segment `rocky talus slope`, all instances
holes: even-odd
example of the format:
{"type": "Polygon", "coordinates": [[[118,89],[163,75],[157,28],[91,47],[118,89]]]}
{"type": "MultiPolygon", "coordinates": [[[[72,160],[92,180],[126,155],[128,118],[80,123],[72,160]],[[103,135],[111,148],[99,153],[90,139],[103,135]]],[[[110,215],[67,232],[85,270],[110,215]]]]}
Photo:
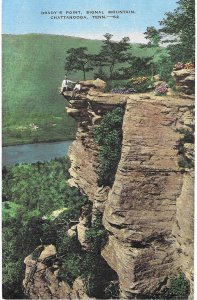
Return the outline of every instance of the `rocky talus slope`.
{"type": "MultiPolygon", "coordinates": [[[[180,166],[179,162],[181,158],[180,149],[180,141],[184,136],[184,132],[191,132],[193,125],[194,100],[192,96],[168,96],[162,97],[156,96],[152,93],[123,95],[104,93],[105,82],[98,80],[81,82],[85,91],[72,99],[65,96],[70,105],[67,109],[68,114],[78,122],[77,136],[69,151],[71,163],[69,185],[78,187],[93,203],[93,215],[98,211],[103,212],[103,223],[109,234],[109,240],[102,251],[102,255],[109,265],[118,275],[121,293],[120,297],[124,299],[145,298],[158,292],[169,283],[169,279],[182,271],[190,283],[191,295],[193,284],[193,189],[193,167],[189,166],[180,166]],[[98,177],[98,147],[94,141],[92,133],[94,128],[99,125],[104,115],[117,107],[124,107],[125,110],[122,129],[123,135],[121,156],[114,182],[112,187],[99,187],[97,183],[98,177]]],[[[88,229],[82,219],[76,227],[80,243],[84,244],[84,232],[88,229]]],[[[193,160],[193,145],[189,143],[184,143],[184,154],[188,159],[193,160]]],[[[60,295],[63,283],[57,283],[55,298],[63,298],[64,294],[60,295]],[[62,285],[57,289],[58,284],[62,285]]],[[[73,291],[69,291],[69,298],[73,299],[73,291]]],[[[88,297],[77,294],[79,299],[88,297]]],[[[30,293],[31,298],[36,295],[30,293]]]]}

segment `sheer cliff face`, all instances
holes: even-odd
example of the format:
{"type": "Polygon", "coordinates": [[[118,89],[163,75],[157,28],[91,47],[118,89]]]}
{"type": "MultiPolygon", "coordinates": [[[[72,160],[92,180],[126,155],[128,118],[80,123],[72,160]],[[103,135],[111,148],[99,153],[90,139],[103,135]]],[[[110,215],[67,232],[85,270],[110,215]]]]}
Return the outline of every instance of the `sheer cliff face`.
{"type": "MultiPolygon", "coordinates": [[[[109,265],[117,272],[120,282],[121,294],[122,298],[132,298],[137,294],[142,296],[150,294],[158,290],[167,283],[168,278],[177,273],[180,268],[191,282],[192,281],[193,255],[193,173],[191,169],[184,169],[179,167],[178,145],[180,138],[184,135],[180,133],[182,129],[191,130],[193,119],[193,109],[194,103],[191,98],[180,98],[172,96],[158,97],[151,95],[115,95],[101,93],[105,83],[97,81],[97,86],[94,81],[88,83],[91,88],[88,94],[70,101],[70,106],[66,111],[78,121],[78,128],[77,137],[70,150],[71,167],[70,172],[71,176],[70,184],[77,186],[85,193],[93,203],[93,210],[100,210],[103,214],[103,223],[109,234],[109,241],[101,253],[109,265]],[[98,149],[92,137],[92,129],[98,125],[104,114],[118,106],[125,106],[125,113],[123,123],[123,137],[121,158],[118,167],[114,183],[111,189],[107,187],[101,188],[97,187],[97,178],[98,164],[97,159],[98,149]]],[[[192,153],[191,145],[188,145],[188,153],[192,153]]]]}

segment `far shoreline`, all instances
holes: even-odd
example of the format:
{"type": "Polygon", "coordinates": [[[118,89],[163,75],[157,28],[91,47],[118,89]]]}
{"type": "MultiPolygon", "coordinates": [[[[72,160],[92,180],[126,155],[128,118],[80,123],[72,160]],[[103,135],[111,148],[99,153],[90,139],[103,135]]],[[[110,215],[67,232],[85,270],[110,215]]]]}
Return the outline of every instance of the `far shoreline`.
{"type": "Polygon", "coordinates": [[[31,141],[11,143],[7,143],[3,144],[2,142],[2,148],[4,147],[25,145],[38,144],[48,144],[52,143],[59,142],[74,141],[75,139],[75,137],[71,138],[58,139],[46,140],[38,141],[34,142],[36,141],[31,141]]]}

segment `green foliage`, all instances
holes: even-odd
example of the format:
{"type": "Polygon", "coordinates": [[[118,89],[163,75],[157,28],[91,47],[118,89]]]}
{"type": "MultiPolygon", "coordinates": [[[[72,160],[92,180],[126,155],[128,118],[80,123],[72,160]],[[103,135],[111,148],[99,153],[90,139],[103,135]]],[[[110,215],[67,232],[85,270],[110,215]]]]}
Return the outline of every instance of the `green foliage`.
{"type": "Polygon", "coordinates": [[[106,286],[105,292],[107,299],[119,299],[119,295],[120,291],[119,286],[119,282],[117,281],[111,281],[107,287],[106,286]]]}
{"type": "Polygon", "coordinates": [[[145,34],[144,32],[145,38],[149,40],[149,46],[158,46],[161,39],[160,34],[159,36],[159,31],[157,30],[156,29],[154,26],[149,26],[151,27],[147,27],[145,34]]]}
{"type": "MultiPolygon", "coordinates": [[[[109,284],[110,280],[113,280],[117,278],[117,276],[114,271],[112,271],[101,256],[100,253],[101,249],[106,241],[107,237],[106,232],[103,227],[100,214],[99,216],[98,214],[92,225],[86,234],[86,242],[91,245],[91,249],[86,251],[86,250],[82,248],[77,238],[75,237],[68,237],[65,233],[65,225],[61,226],[57,226],[61,219],[56,220],[56,233],[55,241],[52,243],[56,245],[58,252],[58,256],[62,258],[62,265],[59,274],[60,278],[65,280],[71,285],[76,278],[80,276],[83,280],[85,284],[86,290],[89,296],[99,298],[105,299],[109,293],[104,292],[106,288],[109,284]]],[[[65,224],[65,215],[63,218],[65,224]]]]}
{"type": "Polygon", "coordinates": [[[170,289],[168,295],[172,297],[172,296],[176,296],[174,297],[180,299],[185,299],[189,294],[189,283],[187,282],[183,273],[180,273],[178,277],[174,278],[171,280],[171,284],[170,289]]]}
{"type": "Polygon", "coordinates": [[[127,84],[128,89],[129,88],[133,88],[136,92],[141,93],[149,92],[150,91],[154,88],[153,83],[152,77],[144,77],[145,80],[143,80],[143,77],[140,77],[136,78],[136,80],[132,78],[132,81],[127,84]],[[142,79],[140,83],[140,78],[142,78],[142,79]]]}
{"type": "MultiPolygon", "coordinates": [[[[55,244],[57,248],[59,257],[62,257],[62,265],[59,274],[60,278],[65,280],[71,285],[75,279],[80,276],[84,281],[88,295],[99,298],[105,298],[105,289],[109,282],[111,280],[115,278],[115,272],[112,271],[101,256],[100,251],[106,241],[107,236],[101,221],[101,217],[99,214],[86,234],[87,241],[86,242],[91,245],[91,249],[87,251],[82,248],[77,238],[78,237],[68,237],[65,233],[66,229],[66,225],[58,226],[58,224],[61,224],[61,220],[59,217],[56,221],[56,233],[55,240],[53,240],[53,244],[55,244]]],[[[63,216],[64,224],[67,217],[63,216]]],[[[49,227],[46,233],[50,232],[49,227]]]]}
{"type": "Polygon", "coordinates": [[[166,56],[167,50],[154,46],[143,46],[143,48],[135,44],[131,45],[126,37],[119,42],[114,42],[110,34],[106,35],[103,42],[63,36],[32,34],[28,35],[3,35],[3,67],[3,89],[3,145],[28,143],[46,141],[53,141],[71,139],[75,136],[76,125],[73,119],[68,117],[65,111],[65,102],[59,94],[58,88],[61,84],[64,75],[63,71],[65,59],[65,52],[67,53],[66,64],[67,71],[76,69],[71,78],[74,81],[82,80],[82,72],[85,72],[87,79],[91,79],[95,76],[105,80],[110,77],[118,79],[128,78],[135,75],[153,75],[157,72],[161,72],[167,66],[171,59],[167,58],[164,64],[161,57],[166,56]],[[34,123],[38,128],[34,131],[29,124],[34,123]],[[10,87],[10,78],[12,78],[12,87],[10,87]],[[92,71],[92,64],[94,68],[92,71]]]}
{"type": "Polygon", "coordinates": [[[62,158],[51,161],[43,163],[39,162],[32,164],[27,164],[23,163],[12,167],[7,167],[7,173],[4,177],[2,189],[3,202],[8,200],[15,203],[19,205],[25,206],[28,211],[39,210],[43,214],[50,214],[54,210],[60,209],[65,206],[67,207],[67,203],[75,196],[79,198],[76,191],[69,188],[66,179],[69,177],[68,170],[70,164],[68,158],[62,158]]]}
{"type": "Polygon", "coordinates": [[[2,203],[2,216],[4,220],[10,218],[14,218],[16,216],[18,208],[21,206],[15,203],[10,201],[6,201],[2,203]]]}
{"type": "Polygon", "coordinates": [[[114,72],[115,68],[118,64],[123,63],[127,61],[129,57],[128,50],[131,49],[131,44],[129,44],[129,39],[128,37],[124,37],[120,42],[114,42],[112,39],[113,35],[108,33],[104,34],[105,39],[101,48],[101,50],[95,58],[95,62],[97,66],[102,67],[107,67],[108,69],[109,78],[114,78],[114,72]]]}
{"type": "Polygon", "coordinates": [[[179,132],[184,135],[183,136],[179,141],[183,144],[186,143],[194,143],[194,133],[195,132],[184,129],[179,130],[179,132]]]}
{"type": "Polygon", "coordinates": [[[106,185],[112,186],[115,176],[121,153],[122,133],[122,128],[123,116],[124,112],[123,108],[118,107],[104,116],[99,127],[95,128],[93,134],[95,140],[99,146],[99,173],[98,171],[99,177],[98,182],[99,186],[106,185]]]}
{"type": "MultiPolygon", "coordinates": [[[[3,121],[3,145],[27,143],[46,141],[68,140],[75,138],[76,126],[75,121],[66,114],[65,109],[65,101],[59,94],[58,87],[60,86],[64,76],[64,69],[65,53],[69,48],[82,47],[87,47],[90,53],[94,53],[100,49],[101,41],[96,41],[64,36],[39,34],[15,35],[11,35],[5,34],[2,39],[3,83],[3,103],[2,107],[3,121]],[[32,122],[39,127],[37,130],[32,130],[28,127],[32,122]]],[[[75,81],[83,79],[80,71],[74,73],[71,79],[75,81]]],[[[93,72],[88,72],[88,80],[93,77],[93,72]]]]}
{"type": "Polygon", "coordinates": [[[81,275],[80,268],[81,263],[82,261],[81,256],[75,253],[70,253],[67,258],[64,262],[60,270],[59,276],[64,280],[69,283],[72,284],[75,279],[81,275]]]}
{"type": "Polygon", "coordinates": [[[178,276],[172,279],[171,279],[170,283],[170,287],[167,289],[166,290],[163,294],[164,299],[182,299],[184,300],[188,298],[190,287],[189,289],[189,284],[185,277],[183,273],[180,273],[178,276]]]}
{"type": "Polygon", "coordinates": [[[3,275],[2,273],[3,294],[4,298],[11,299],[9,298],[21,299],[25,299],[22,290],[22,283],[24,271],[24,258],[28,255],[40,244],[41,230],[41,225],[43,221],[39,218],[26,216],[19,211],[17,215],[13,218],[3,221],[3,232],[2,245],[3,247],[2,264],[3,275]]]}
{"type": "MultiPolygon", "coordinates": [[[[108,81],[108,79],[107,72],[104,71],[102,67],[103,66],[98,66],[98,71],[94,73],[94,79],[98,79],[97,78],[101,79],[106,82],[108,81]]],[[[95,63],[95,59],[94,57],[94,61],[95,63]]],[[[108,91],[110,91],[109,89],[108,91]]]]}
{"type": "Polygon", "coordinates": [[[81,275],[84,280],[85,285],[87,294],[91,297],[95,297],[97,299],[108,299],[108,295],[105,291],[110,281],[115,280],[117,279],[117,275],[107,264],[100,254],[95,252],[86,252],[83,257],[82,266],[82,273],[81,275]]]}
{"type": "Polygon", "coordinates": [[[181,168],[186,169],[190,169],[194,167],[194,163],[188,158],[186,157],[182,157],[180,158],[178,163],[181,168]]]}
{"type": "Polygon", "coordinates": [[[121,79],[117,80],[118,79],[114,80],[108,80],[106,83],[105,92],[108,93],[106,92],[111,92],[112,89],[117,88],[117,89],[120,88],[127,87],[128,84],[129,86],[129,81],[125,79],[121,79]]]}
{"type": "MultiPolygon", "coordinates": [[[[151,75],[151,68],[150,64],[148,64],[153,54],[154,53],[151,53],[151,57],[148,53],[150,50],[152,51],[152,49],[146,48],[142,57],[132,56],[129,61],[130,66],[125,66],[119,69],[122,71],[122,75],[121,78],[125,78],[126,79],[132,76],[147,75],[151,75]],[[147,56],[146,55],[147,52],[147,56]]],[[[139,49],[139,55],[141,50],[142,49],[139,49]]]]}
{"type": "Polygon", "coordinates": [[[39,257],[41,253],[44,248],[45,247],[40,246],[36,248],[32,253],[32,258],[33,260],[37,260],[39,257]]]}
{"type": "Polygon", "coordinates": [[[23,262],[25,257],[32,253],[33,260],[38,258],[42,249],[41,245],[54,244],[57,250],[57,256],[61,265],[59,277],[72,285],[73,281],[79,276],[84,280],[88,295],[103,299],[108,298],[109,292],[107,288],[111,281],[118,279],[116,273],[112,271],[100,254],[100,251],[106,242],[107,236],[106,232],[103,227],[100,214],[97,216],[87,232],[87,241],[91,246],[88,251],[82,248],[76,236],[71,238],[66,233],[69,227],[78,222],[79,217],[82,212],[86,216],[90,216],[91,210],[91,206],[86,197],[81,195],[77,189],[70,188],[68,185],[63,183],[68,177],[68,172],[69,164],[68,160],[62,158],[49,162],[33,164],[21,164],[13,167],[3,168],[3,191],[4,199],[3,208],[5,211],[3,217],[3,292],[4,298],[10,298],[25,299],[22,290],[22,283],[25,266],[23,262]],[[54,219],[50,218],[46,218],[53,210],[62,208],[62,206],[69,208],[63,211],[54,219]],[[50,196],[51,191],[54,191],[53,195],[54,200],[50,196]],[[6,201],[9,197],[10,201],[6,201]]]}
{"type": "Polygon", "coordinates": [[[88,231],[86,233],[86,242],[91,245],[91,249],[93,252],[97,252],[99,253],[106,243],[108,238],[108,236],[107,232],[102,223],[102,215],[97,215],[92,225],[88,231]]]}
{"type": "Polygon", "coordinates": [[[87,47],[81,47],[77,48],[71,48],[67,50],[67,54],[66,58],[65,67],[66,72],[81,71],[83,72],[83,79],[86,80],[86,72],[87,72],[93,69],[93,68],[91,65],[91,61],[93,57],[93,56],[87,53],[88,50],[87,47]]]}
{"type": "Polygon", "coordinates": [[[69,162],[67,158],[60,158],[50,162],[31,164],[22,164],[11,167],[3,167],[3,195],[4,199],[3,206],[3,237],[2,241],[3,247],[3,290],[4,298],[10,298],[25,299],[22,290],[22,281],[24,273],[24,258],[33,252],[33,256],[36,260],[39,254],[40,248],[36,248],[42,243],[47,244],[53,243],[57,248],[60,253],[69,253],[76,250],[79,246],[76,241],[71,242],[65,234],[70,220],[79,218],[81,206],[85,204],[87,200],[77,189],[71,188],[67,185],[69,162]],[[61,208],[65,206],[69,209],[62,212],[54,221],[44,220],[43,215],[49,214],[54,210],[61,208]],[[52,191],[53,199],[49,196],[52,191]]]}
{"type": "Polygon", "coordinates": [[[92,223],[91,227],[89,229],[86,233],[86,243],[90,246],[90,250],[84,254],[81,272],[81,275],[84,279],[85,284],[88,295],[92,297],[96,297],[98,299],[108,299],[109,292],[107,289],[111,280],[116,279],[117,277],[116,273],[109,268],[105,261],[101,256],[101,250],[107,242],[108,236],[107,232],[102,224],[102,215],[98,214],[97,213],[96,217],[92,223]]]}
{"type": "Polygon", "coordinates": [[[173,62],[177,62],[180,61],[185,62],[190,61],[194,62],[195,58],[195,0],[180,0],[176,3],[178,3],[178,7],[173,11],[175,12],[170,12],[166,13],[166,18],[159,23],[162,25],[160,32],[172,37],[174,38],[167,41],[171,44],[168,46],[173,62]]]}

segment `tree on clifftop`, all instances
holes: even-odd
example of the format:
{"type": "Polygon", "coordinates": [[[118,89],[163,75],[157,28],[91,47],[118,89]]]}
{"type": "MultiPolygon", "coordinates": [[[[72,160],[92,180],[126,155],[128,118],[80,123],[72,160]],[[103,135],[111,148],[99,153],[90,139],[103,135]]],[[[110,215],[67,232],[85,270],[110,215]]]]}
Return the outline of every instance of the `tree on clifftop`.
{"type": "Polygon", "coordinates": [[[160,32],[164,34],[168,37],[171,37],[165,41],[169,43],[168,48],[170,52],[172,58],[174,62],[180,61],[185,62],[190,61],[194,62],[195,58],[195,0],[180,0],[176,3],[178,3],[178,7],[172,12],[166,12],[166,18],[159,23],[163,26],[160,32]]]}
{"type": "Polygon", "coordinates": [[[159,45],[159,43],[161,39],[159,32],[154,26],[150,26],[152,27],[147,27],[145,34],[144,32],[145,38],[149,40],[148,46],[153,46],[158,47],[159,45]]]}
{"type": "Polygon", "coordinates": [[[88,49],[85,47],[80,47],[78,48],[71,48],[67,50],[67,55],[65,63],[65,70],[66,72],[81,71],[83,72],[83,79],[86,80],[86,72],[87,72],[93,69],[91,65],[91,63],[92,55],[91,55],[87,53],[88,49]]]}
{"type": "Polygon", "coordinates": [[[103,42],[103,45],[99,54],[98,53],[98,58],[100,58],[100,64],[109,68],[109,74],[110,78],[113,78],[114,71],[115,67],[117,64],[126,62],[129,58],[129,54],[127,52],[131,46],[129,42],[129,38],[125,37],[119,42],[112,41],[113,34],[107,33],[104,35],[105,39],[103,42]]]}

